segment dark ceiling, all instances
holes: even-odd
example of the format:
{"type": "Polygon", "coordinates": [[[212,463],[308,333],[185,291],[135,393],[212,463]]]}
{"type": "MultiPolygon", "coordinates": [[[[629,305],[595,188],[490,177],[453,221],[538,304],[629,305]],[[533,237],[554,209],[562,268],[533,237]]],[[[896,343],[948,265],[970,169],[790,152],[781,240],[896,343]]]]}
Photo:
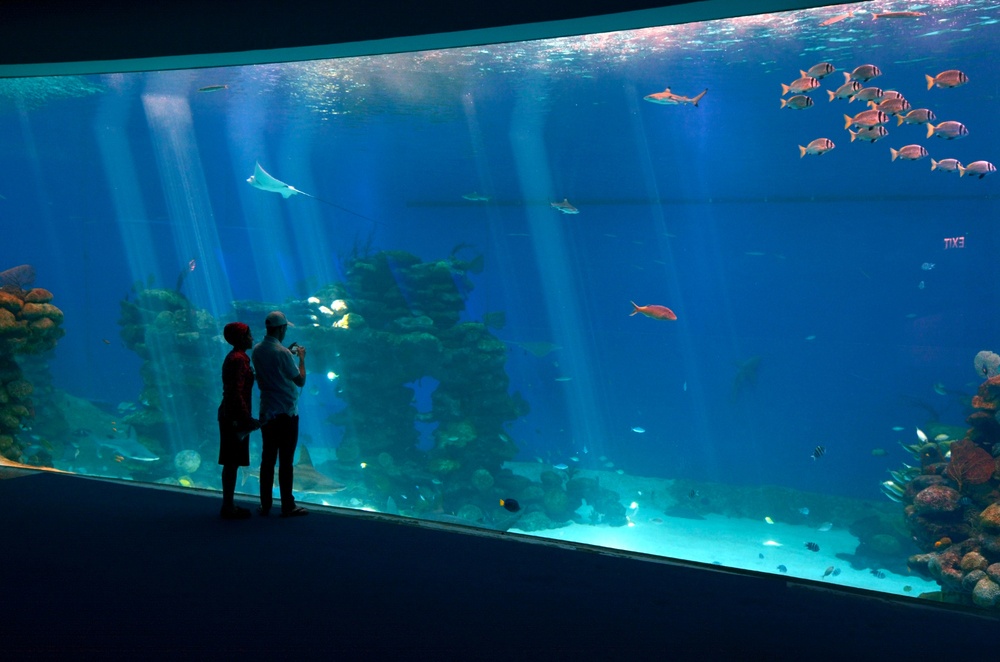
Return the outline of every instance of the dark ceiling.
{"type": "MultiPolygon", "coordinates": [[[[779,10],[828,3],[799,0],[509,0],[488,3],[481,0],[354,0],[350,2],[329,0],[0,0],[0,68],[0,75],[26,75],[10,65],[101,61],[244,52],[338,44],[555,21],[669,7],[686,15],[678,22],[779,10]]],[[[622,29],[621,23],[609,29],[622,29]]]]}

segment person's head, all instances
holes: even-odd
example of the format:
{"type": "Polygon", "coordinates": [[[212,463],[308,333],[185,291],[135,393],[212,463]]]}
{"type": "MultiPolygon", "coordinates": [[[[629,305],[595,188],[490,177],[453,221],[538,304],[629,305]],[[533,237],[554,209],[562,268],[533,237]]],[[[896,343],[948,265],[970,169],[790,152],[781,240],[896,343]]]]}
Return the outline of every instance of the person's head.
{"type": "Polygon", "coordinates": [[[235,322],[225,325],[223,335],[226,341],[236,349],[249,349],[253,344],[253,340],[252,333],[248,325],[241,322],[235,322]]]}
{"type": "Polygon", "coordinates": [[[276,337],[279,342],[283,341],[287,330],[287,320],[284,314],[280,311],[272,311],[266,316],[265,321],[266,332],[268,336],[276,337]]]}

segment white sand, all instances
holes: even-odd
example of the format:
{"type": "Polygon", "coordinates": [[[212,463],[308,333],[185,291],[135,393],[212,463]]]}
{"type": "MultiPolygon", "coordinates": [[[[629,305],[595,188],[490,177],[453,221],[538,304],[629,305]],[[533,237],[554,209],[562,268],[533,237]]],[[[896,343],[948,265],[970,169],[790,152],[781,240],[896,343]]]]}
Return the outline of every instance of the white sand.
{"type": "MultiPolygon", "coordinates": [[[[532,532],[510,529],[517,533],[562,541],[575,542],[620,550],[645,553],[675,559],[719,564],[734,568],[777,574],[779,565],[785,566],[788,575],[881,592],[913,596],[940,589],[936,583],[916,575],[899,575],[880,568],[885,576],[881,579],[871,574],[871,569],[854,570],[847,561],[837,558],[837,553],[854,555],[860,540],[845,529],[835,527],[828,531],[818,531],[819,521],[814,527],[728,517],[710,514],[703,520],[669,517],[648,502],[653,489],[666,493],[672,480],[586,471],[578,475],[599,476],[601,485],[617,491],[628,508],[635,499],[639,509],[629,516],[633,525],[617,527],[603,525],[573,524],[562,528],[532,532]],[[822,577],[830,565],[839,570],[839,574],[822,577]],[[804,546],[808,542],[815,542],[821,548],[815,553],[804,546]]],[[[507,467],[534,480],[548,466],[529,463],[507,463],[507,467]]]]}

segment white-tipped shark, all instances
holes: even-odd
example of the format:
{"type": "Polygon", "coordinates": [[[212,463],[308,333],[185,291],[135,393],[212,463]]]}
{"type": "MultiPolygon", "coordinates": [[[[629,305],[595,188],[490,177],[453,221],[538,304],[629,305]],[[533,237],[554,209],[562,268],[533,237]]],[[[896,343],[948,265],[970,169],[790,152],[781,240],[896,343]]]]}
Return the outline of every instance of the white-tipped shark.
{"type": "Polygon", "coordinates": [[[707,88],[699,94],[693,97],[688,97],[672,93],[668,86],[664,92],[655,93],[645,96],[643,100],[663,105],[681,105],[688,104],[697,107],[700,100],[704,97],[708,90],[707,88]]]}

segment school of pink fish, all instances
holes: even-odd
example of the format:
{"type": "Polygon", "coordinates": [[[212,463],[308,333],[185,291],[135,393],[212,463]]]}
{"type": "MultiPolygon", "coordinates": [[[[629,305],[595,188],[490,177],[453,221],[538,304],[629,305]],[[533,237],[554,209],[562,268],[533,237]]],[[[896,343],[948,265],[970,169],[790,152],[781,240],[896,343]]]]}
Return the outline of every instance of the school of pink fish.
{"type": "MultiPolygon", "coordinates": [[[[849,104],[859,100],[867,108],[852,115],[844,113],[844,129],[848,131],[852,143],[856,141],[874,143],[889,135],[888,125],[894,117],[898,127],[909,125],[923,125],[926,131],[925,139],[937,143],[933,139],[954,140],[967,137],[971,133],[964,124],[956,120],[937,121],[936,116],[930,108],[914,108],[900,91],[886,90],[871,82],[884,74],[876,64],[861,64],[848,71],[843,71],[844,84],[826,90],[830,103],[843,101],[849,104]]],[[[798,78],[787,84],[781,83],[782,95],[780,109],[807,110],[816,105],[810,94],[820,89],[822,80],[838,70],[831,62],[821,62],[805,70],[800,70],[798,78]]],[[[957,172],[961,178],[965,176],[982,178],[997,171],[990,161],[980,160],[965,165],[953,158],[931,159],[931,170],[947,173],[957,172]]],[[[971,81],[962,70],[953,69],[925,75],[926,91],[936,88],[946,91],[963,86],[971,81]]],[[[915,143],[890,148],[891,161],[917,161],[931,156],[927,147],[915,143]]],[[[800,158],[823,155],[835,148],[834,142],[826,137],[819,137],[804,145],[799,145],[800,158]]],[[[874,14],[873,18],[914,18],[925,15],[918,11],[874,14]]],[[[820,26],[829,25],[854,16],[850,14],[825,20],[820,26]]]]}

